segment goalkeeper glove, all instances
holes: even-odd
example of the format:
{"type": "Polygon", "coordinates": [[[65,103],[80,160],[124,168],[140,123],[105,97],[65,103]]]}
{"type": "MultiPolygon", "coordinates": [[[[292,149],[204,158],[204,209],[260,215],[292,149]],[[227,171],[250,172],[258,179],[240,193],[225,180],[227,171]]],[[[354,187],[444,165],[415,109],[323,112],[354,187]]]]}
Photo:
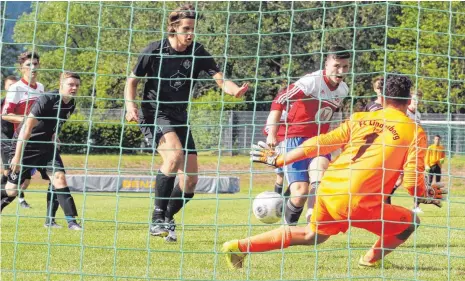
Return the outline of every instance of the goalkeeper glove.
{"type": "Polygon", "coordinates": [[[252,149],[250,152],[250,156],[252,161],[266,164],[270,166],[277,167],[276,164],[276,160],[280,153],[277,151],[271,148],[265,143],[261,141],[259,141],[257,145],[252,145],[252,149]]]}
{"type": "Polygon", "coordinates": [[[443,194],[448,194],[448,188],[443,185],[445,184],[441,183],[434,183],[430,187],[428,183],[426,188],[424,197],[420,198],[419,197],[417,201],[418,203],[429,204],[433,204],[440,208],[441,206],[442,208],[443,194]]]}

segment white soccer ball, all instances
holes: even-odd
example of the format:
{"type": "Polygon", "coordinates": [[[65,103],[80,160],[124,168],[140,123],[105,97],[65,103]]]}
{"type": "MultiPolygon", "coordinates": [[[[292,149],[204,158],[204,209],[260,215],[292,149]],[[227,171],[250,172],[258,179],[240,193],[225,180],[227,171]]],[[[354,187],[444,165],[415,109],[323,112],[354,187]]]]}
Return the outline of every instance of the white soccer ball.
{"type": "Polygon", "coordinates": [[[253,202],[253,212],[256,218],[262,222],[268,224],[272,224],[277,222],[281,219],[282,213],[283,204],[284,200],[282,196],[275,192],[267,191],[261,193],[257,195],[253,202]]]}

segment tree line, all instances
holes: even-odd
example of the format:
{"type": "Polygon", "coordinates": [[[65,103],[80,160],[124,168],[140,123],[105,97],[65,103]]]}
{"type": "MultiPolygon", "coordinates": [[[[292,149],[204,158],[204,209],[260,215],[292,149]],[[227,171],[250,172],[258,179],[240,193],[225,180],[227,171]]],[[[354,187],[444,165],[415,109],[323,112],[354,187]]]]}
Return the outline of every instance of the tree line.
{"type": "MultiPolygon", "coordinates": [[[[389,1],[323,2],[240,1],[208,2],[194,2],[201,17],[198,21],[196,40],[204,44],[207,50],[214,56],[227,78],[251,82],[251,88],[244,99],[239,100],[221,95],[208,76],[202,76],[193,93],[196,108],[235,110],[268,110],[277,91],[305,74],[323,68],[323,55],[333,44],[342,45],[352,51],[352,72],[346,80],[351,90],[351,97],[345,101],[344,111],[359,111],[373,95],[371,81],[375,76],[393,72],[410,75],[416,87],[425,92],[421,111],[433,112],[465,113],[465,94],[463,83],[465,76],[465,2],[393,2],[389,1]]],[[[83,79],[79,101],[81,107],[110,108],[119,108],[123,106],[123,94],[126,77],[130,73],[139,53],[149,42],[161,39],[166,29],[166,21],[169,11],[177,7],[180,3],[162,2],[33,2],[32,11],[19,17],[14,29],[14,44],[3,44],[2,57],[11,56],[20,49],[37,50],[41,55],[41,69],[40,80],[49,90],[58,86],[58,72],[63,69],[81,72],[83,79]]]]}

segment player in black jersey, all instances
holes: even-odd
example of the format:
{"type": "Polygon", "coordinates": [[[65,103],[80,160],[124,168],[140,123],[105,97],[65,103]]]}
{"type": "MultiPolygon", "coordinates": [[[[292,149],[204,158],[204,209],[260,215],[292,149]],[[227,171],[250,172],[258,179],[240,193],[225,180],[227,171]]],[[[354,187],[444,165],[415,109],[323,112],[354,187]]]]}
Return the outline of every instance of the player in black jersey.
{"type": "Polygon", "coordinates": [[[383,109],[382,104],[382,92],[383,90],[381,86],[384,81],[384,77],[382,76],[378,76],[373,79],[373,89],[377,95],[376,99],[373,100],[368,103],[364,109],[365,112],[371,112],[383,109]]]}
{"type": "MultiPolygon", "coordinates": [[[[8,162],[11,149],[11,144],[14,133],[14,124],[1,118],[1,147],[2,169],[2,176],[1,183],[2,185],[6,184],[9,167],[9,163],[8,162]]],[[[27,209],[31,208],[31,207],[25,198],[24,190],[26,190],[29,185],[31,179],[31,175],[29,175],[25,182],[21,186],[18,197],[19,198],[20,206],[27,209]]],[[[4,88],[7,92],[10,86],[18,82],[17,76],[7,76],[4,81],[4,88]]],[[[1,104],[2,112],[5,102],[5,98],[1,98],[1,104]]]]}
{"type": "Polygon", "coordinates": [[[68,224],[68,228],[72,230],[82,230],[81,226],[76,221],[77,212],[74,200],[67,185],[64,166],[59,153],[54,142],[50,142],[55,134],[59,133],[62,126],[75,110],[75,102],[73,98],[77,93],[80,86],[80,78],[78,74],[68,72],[64,72],[61,77],[59,93],[46,94],[37,99],[32,108],[30,113],[20,125],[20,129],[15,132],[10,161],[10,169],[5,190],[1,189],[1,210],[14,200],[17,194],[17,185],[23,183],[27,174],[30,174],[30,170],[35,167],[46,167],[49,172],[53,173],[53,177],[52,181],[58,202],[65,214],[68,224]]]}
{"type": "Polygon", "coordinates": [[[163,159],[163,163],[156,177],[155,197],[155,206],[150,231],[152,235],[163,237],[169,242],[176,242],[174,216],[194,195],[194,191],[198,178],[198,168],[196,147],[188,123],[187,109],[193,87],[200,72],[204,71],[214,78],[220,88],[226,93],[239,98],[248,90],[248,83],[239,87],[234,82],[225,80],[215,61],[202,44],[194,41],[194,31],[197,15],[193,5],[187,4],[174,10],[168,17],[168,37],[150,44],[143,50],[131,75],[128,79],[125,92],[126,106],[126,120],[131,121],[138,121],[147,141],[156,149],[163,159]],[[136,91],[139,78],[146,78],[140,113],[135,104],[136,91]],[[175,176],[179,175],[179,185],[174,187],[175,176]]]}

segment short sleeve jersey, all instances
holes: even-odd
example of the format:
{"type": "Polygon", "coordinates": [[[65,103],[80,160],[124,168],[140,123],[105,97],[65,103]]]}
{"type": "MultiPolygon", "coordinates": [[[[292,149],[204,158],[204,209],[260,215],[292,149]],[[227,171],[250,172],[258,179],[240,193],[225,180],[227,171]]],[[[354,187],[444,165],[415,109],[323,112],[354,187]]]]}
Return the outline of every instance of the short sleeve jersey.
{"type": "Polygon", "coordinates": [[[206,51],[203,45],[199,43],[193,43],[184,52],[179,52],[172,48],[167,38],[163,40],[150,43],[142,52],[133,71],[136,76],[147,78],[144,88],[143,101],[149,101],[142,104],[142,109],[153,113],[157,108],[158,101],[160,111],[181,110],[186,110],[191,94],[191,90],[200,74],[203,70],[212,76],[219,72],[219,68],[210,53],[206,51]]]}
{"type": "MultiPolygon", "coordinates": [[[[424,175],[424,159],[426,152],[426,134],[422,128],[410,119],[401,111],[391,108],[387,108],[379,111],[353,114],[350,119],[334,130],[316,140],[321,148],[327,147],[330,143],[334,144],[339,143],[343,148],[342,153],[333,161],[325,172],[317,195],[322,195],[327,207],[345,215],[351,210],[355,212],[359,208],[366,210],[383,203],[383,194],[390,194],[402,170],[404,171],[404,186],[408,189],[410,194],[423,194],[425,188],[424,175]]],[[[305,143],[309,148],[314,144],[305,143]]]]}
{"type": "MultiPolygon", "coordinates": [[[[61,96],[56,92],[53,94],[44,95],[37,100],[32,108],[30,113],[34,115],[38,121],[38,123],[32,130],[30,140],[32,141],[51,142],[54,134],[59,132],[62,126],[74,111],[75,109],[75,102],[72,98],[68,103],[64,103],[61,96]]],[[[15,134],[16,135],[20,132],[17,130],[15,134]]]]}
{"type": "Polygon", "coordinates": [[[326,76],[324,71],[320,70],[306,75],[278,94],[273,101],[271,106],[271,110],[287,110],[286,121],[280,125],[278,132],[278,138],[305,137],[312,137],[322,133],[328,132],[330,125],[330,121],[335,111],[341,106],[343,99],[347,97],[349,90],[347,84],[343,82],[336,86],[331,86],[326,76]]]}
{"type": "MultiPolygon", "coordinates": [[[[36,85],[29,85],[25,80],[21,79],[21,80],[15,83],[9,87],[5,100],[5,103],[2,110],[2,115],[12,114],[24,116],[27,116],[36,100],[43,95],[44,91],[44,87],[41,83],[37,82],[36,85]]],[[[18,124],[14,124],[15,131],[17,128],[18,124]]]]}

